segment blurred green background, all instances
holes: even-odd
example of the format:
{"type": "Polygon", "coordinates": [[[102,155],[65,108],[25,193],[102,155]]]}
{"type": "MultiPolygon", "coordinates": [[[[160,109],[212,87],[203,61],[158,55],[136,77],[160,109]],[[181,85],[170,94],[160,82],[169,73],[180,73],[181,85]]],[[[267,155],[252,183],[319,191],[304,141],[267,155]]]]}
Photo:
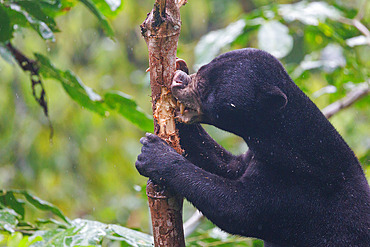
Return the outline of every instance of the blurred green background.
{"type": "MultiPolygon", "coordinates": [[[[149,216],[145,193],[146,180],[137,173],[134,164],[141,147],[139,140],[145,133],[116,113],[104,118],[83,108],[70,99],[60,84],[50,80],[44,80],[48,99],[50,118],[54,128],[54,139],[49,143],[50,128],[42,111],[33,98],[28,76],[17,66],[0,59],[0,188],[16,188],[29,190],[41,198],[58,206],[70,218],[89,218],[108,223],[115,223],[149,232],[149,216]]],[[[148,66],[148,57],[146,45],[141,35],[139,26],[153,6],[153,0],[125,0],[118,16],[111,21],[115,34],[115,41],[105,36],[96,18],[81,3],[56,20],[61,32],[56,34],[56,42],[44,42],[35,31],[25,29],[15,35],[13,44],[31,58],[34,51],[47,55],[58,68],[73,70],[84,83],[98,92],[105,92],[109,90],[120,90],[132,96],[143,110],[151,114],[149,75],[145,71],[148,66]]],[[[259,13],[270,14],[260,8],[267,5],[273,11],[275,4],[293,3],[298,1],[270,1],[191,0],[181,8],[182,28],[178,50],[178,57],[185,59],[191,69],[197,62],[195,48],[201,38],[212,31],[224,28],[242,18],[249,20],[259,13]]],[[[345,48],[344,57],[354,59],[347,67],[324,73],[322,69],[310,70],[296,76],[295,81],[321,109],[345,95],[347,88],[369,77],[370,52],[369,45],[345,48]],[[337,86],[337,91],[320,95],[317,91],[330,85],[337,86]],[[358,79],[342,79],[346,68],[350,77],[355,78],[359,73],[363,76],[358,79]],[[343,80],[337,83],[338,77],[343,80]]],[[[369,96],[333,117],[331,121],[360,159],[369,179],[370,175],[370,121],[369,96]]],[[[322,34],[304,36],[298,23],[292,23],[288,31],[294,39],[294,49],[281,60],[291,73],[296,72],[306,55],[322,49],[330,43],[326,39],[341,44],[335,34],[322,39],[322,34]]],[[[229,44],[223,46],[217,52],[246,47],[258,47],[256,28],[252,24],[244,29],[244,34],[229,44]]],[[[226,148],[235,153],[243,153],[247,148],[241,139],[213,128],[208,128],[212,136],[226,148]]],[[[369,10],[370,6],[363,1],[338,1],[327,1],[331,5],[341,6],[348,17],[355,16],[361,8],[365,8],[363,22],[367,27],[370,23],[369,10]]],[[[343,37],[361,35],[356,28],[343,28],[343,37]]],[[[185,219],[195,210],[187,204],[185,210],[185,219]]],[[[336,27],[334,22],[329,27],[336,27]]],[[[310,32],[309,26],[305,31],[310,32]]]]}

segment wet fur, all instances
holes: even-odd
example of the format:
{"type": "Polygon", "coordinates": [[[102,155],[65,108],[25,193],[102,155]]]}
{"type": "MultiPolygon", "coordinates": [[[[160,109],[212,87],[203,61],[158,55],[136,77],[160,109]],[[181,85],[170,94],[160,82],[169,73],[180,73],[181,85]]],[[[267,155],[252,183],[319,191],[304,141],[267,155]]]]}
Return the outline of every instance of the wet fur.
{"type": "MultiPolygon", "coordinates": [[[[185,151],[185,157],[178,154],[157,136],[150,134],[140,140],[144,147],[135,165],[141,174],[170,188],[187,199],[217,226],[229,233],[263,239],[268,246],[370,246],[370,189],[356,156],[335,129],[314,104],[292,81],[279,61],[266,52],[254,49],[241,49],[223,54],[200,69],[192,79],[193,87],[197,89],[202,115],[201,122],[209,124],[241,136],[248,145],[249,149],[244,155],[234,156],[219,145],[209,136],[199,124],[178,124],[182,147],[185,151]]],[[[181,100],[181,89],[176,95],[181,100]]]]}

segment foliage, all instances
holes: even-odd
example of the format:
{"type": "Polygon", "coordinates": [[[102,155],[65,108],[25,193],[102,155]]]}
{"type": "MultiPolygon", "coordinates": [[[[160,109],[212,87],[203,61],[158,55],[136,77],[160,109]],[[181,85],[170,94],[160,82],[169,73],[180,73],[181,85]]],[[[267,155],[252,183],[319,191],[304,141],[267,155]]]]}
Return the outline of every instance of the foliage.
{"type": "MultiPolygon", "coordinates": [[[[123,225],[149,233],[148,214],[144,187],[146,180],[138,175],[133,165],[140,148],[138,140],[143,133],[152,129],[151,117],[145,113],[151,111],[148,76],[144,72],[147,67],[147,49],[139,31],[139,25],[153,5],[153,0],[126,0],[123,5],[121,0],[0,0],[0,73],[2,77],[0,88],[0,188],[19,188],[23,190],[2,191],[1,199],[6,198],[7,204],[2,201],[0,215],[0,245],[19,246],[37,246],[51,236],[71,242],[85,240],[97,245],[117,240],[124,247],[128,236],[143,236],[126,228],[114,234],[112,225],[80,219],[91,219],[123,225]],[[36,64],[36,78],[19,71],[14,64],[14,55],[8,47],[9,42],[36,64]],[[32,95],[39,99],[43,88],[47,94],[49,112],[55,131],[52,145],[48,139],[49,131],[32,95]],[[41,197],[59,206],[72,220],[68,219],[52,205],[35,198],[23,189],[34,191],[41,197]],[[25,82],[40,79],[42,85],[36,85],[34,90],[25,82]],[[113,111],[124,117],[123,121],[112,115],[113,111]],[[77,106],[91,111],[75,110],[77,106]],[[39,216],[48,220],[34,221],[39,216]],[[128,92],[132,97],[119,91],[128,92]],[[133,128],[133,123],[140,128],[133,128]]],[[[196,68],[209,61],[222,52],[232,49],[247,47],[263,48],[278,56],[294,80],[320,108],[338,100],[363,83],[369,83],[370,49],[367,36],[358,29],[362,23],[365,27],[370,23],[369,4],[360,0],[351,1],[333,0],[317,2],[284,0],[280,1],[250,0],[245,1],[203,0],[189,2],[182,10],[182,27],[178,55],[196,68]]],[[[370,180],[370,155],[368,97],[333,117],[331,121],[358,156],[370,180]]],[[[262,246],[261,241],[235,237],[221,232],[208,221],[204,221],[198,229],[186,239],[189,246],[262,246]]],[[[236,153],[245,152],[246,146],[242,140],[207,126],[207,130],[226,148],[236,153]]],[[[195,210],[187,204],[184,213],[186,219],[195,210]]]]}
{"type": "Polygon", "coordinates": [[[133,246],[137,247],[152,246],[153,239],[149,235],[117,225],[111,225],[89,220],[80,219],[70,220],[65,216],[61,212],[57,207],[30,194],[26,191],[14,190],[7,191],[1,190],[0,195],[0,245],[25,247],[32,246],[36,247],[41,246],[102,246],[103,242],[105,246],[110,246],[114,242],[121,242],[120,246],[133,246]],[[26,203],[17,197],[23,196],[27,203],[35,207],[40,210],[47,211],[63,220],[62,222],[56,220],[52,218],[45,220],[38,220],[32,224],[25,220],[25,209],[26,203]]]}
{"type": "Polygon", "coordinates": [[[40,54],[34,54],[40,66],[39,72],[44,78],[48,78],[58,80],[62,85],[65,90],[70,97],[83,107],[84,107],[103,116],[109,115],[109,110],[117,110],[117,112],[136,125],[146,131],[152,131],[153,125],[150,115],[146,114],[139,108],[134,100],[130,96],[118,91],[116,92],[110,92],[106,93],[104,99],[90,88],[82,83],[81,80],[70,71],[63,71],[58,69],[50,62],[48,58],[40,54]]]}
{"type": "MultiPolygon", "coordinates": [[[[54,79],[60,82],[65,90],[75,102],[86,108],[103,116],[107,116],[109,112],[118,109],[125,109],[125,111],[119,110],[120,114],[139,127],[146,131],[152,131],[153,127],[151,116],[143,112],[127,94],[110,92],[109,94],[110,103],[106,104],[104,98],[97,94],[90,88],[84,85],[81,80],[70,71],[61,71],[51,64],[48,58],[40,54],[34,54],[37,60],[29,62],[30,64],[35,63],[32,69],[26,69],[21,66],[25,61],[20,61],[16,54],[10,49],[9,44],[17,28],[32,28],[45,40],[55,41],[55,37],[54,33],[59,31],[53,17],[68,12],[78,1],[62,0],[53,1],[47,0],[40,1],[32,0],[27,1],[19,0],[4,0],[0,5],[1,20],[0,23],[0,55],[8,60],[13,55],[20,65],[24,70],[31,71],[31,77],[33,93],[35,98],[44,109],[45,115],[48,116],[47,104],[45,100],[45,91],[42,82],[39,80],[35,83],[34,77],[40,74],[45,78],[54,79]],[[41,96],[37,96],[36,88],[34,84],[37,84],[41,87],[41,96]]],[[[103,29],[110,38],[114,38],[114,32],[105,15],[112,16],[116,15],[121,5],[121,0],[110,1],[100,0],[80,0],[98,19],[103,29]]]]}
{"type": "Polygon", "coordinates": [[[198,229],[191,237],[187,238],[187,246],[197,247],[204,246],[221,246],[223,247],[232,246],[259,247],[263,247],[263,241],[256,239],[254,239],[231,235],[221,230],[217,227],[213,227],[209,226],[211,228],[206,230],[198,229]]]}

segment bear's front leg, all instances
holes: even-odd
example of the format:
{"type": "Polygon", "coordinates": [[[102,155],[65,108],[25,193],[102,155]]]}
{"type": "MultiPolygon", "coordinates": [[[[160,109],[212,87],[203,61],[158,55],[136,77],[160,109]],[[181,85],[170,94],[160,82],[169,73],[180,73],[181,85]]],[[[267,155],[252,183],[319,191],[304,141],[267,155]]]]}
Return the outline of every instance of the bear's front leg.
{"type": "Polygon", "coordinates": [[[169,187],[176,193],[186,198],[208,218],[222,229],[235,234],[245,235],[249,232],[256,232],[253,228],[257,225],[255,221],[256,209],[260,208],[257,203],[249,198],[258,198],[255,194],[257,190],[256,186],[248,181],[241,181],[229,179],[208,172],[196,166],[180,155],[165,142],[155,135],[148,134],[140,140],[143,145],[142,152],[138,157],[136,163],[136,167],[141,175],[151,178],[155,182],[169,187]]]}
{"type": "Polygon", "coordinates": [[[236,156],[226,150],[214,140],[207,133],[200,124],[188,124],[178,123],[177,127],[179,131],[180,141],[180,145],[185,151],[185,158],[195,165],[207,171],[226,178],[236,179],[242,176],[246,169],[252,156],[251,152],[236,156]]]}

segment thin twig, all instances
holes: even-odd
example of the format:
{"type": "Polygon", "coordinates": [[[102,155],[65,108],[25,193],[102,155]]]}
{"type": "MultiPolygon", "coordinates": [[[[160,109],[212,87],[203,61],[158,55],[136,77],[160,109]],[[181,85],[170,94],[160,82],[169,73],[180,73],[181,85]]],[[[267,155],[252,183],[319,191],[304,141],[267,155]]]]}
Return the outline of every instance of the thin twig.
{"type": "Polygon", "coordinates": [[[187,0],[178,0],[177,4],[178,8],[179,8],[187,3],[187,0]]]}
{"type": "Polygon", "coordinates": [[[6,46],[12,54],[23,71],[29,71],[33,74],[38,74],[38,71],[39,69],[36,61],[28,58],[11,44],[12,43],[8,43],[6,46]]]}
{"type": "Polygon", "coordinates": [[[338,19],[339,22],[345,24],[353,26],[361,32],[366,38],[370,38],[370,32],[365,25],[362,24],[360,20],[355,18],[356,19],[351,19],[343,17],[342,17],[338,19]]]}
{"type": "Polygon", "coordinates": [[[370,32],[365,25],[360,22],[360,20],[354,19],[352,21],[354,27],[355,27],[362,33],[368,38],[366,39],[370,39],[370,32]]]}
{"type": "Polygon", "coordinates": [[[30,59],[27,57],[10,43],[6,44],[8,51],[10,51],[20,67],[21,67],[23,71],[30,71],[30,77],[33,97],[41,107],[47,119],[50,130],[50,134],[49,138],[51,142],[52,140],[54,131],[48,112],[48,107],[46,97],[46,92],[39,73],[39,67],[37,61],[30,59]],[[41,88],[39,95],[36,91],[37,87],[41,88]]]}
{"type": "Polygon", "coordinates": [[[184,223],[184,233],[185,237],[189,236],[199,225],[200,224],[202,219],[204,219],[204,217],[202,213],[198,210],[196,210],[194,214],[184,223]]]}
{"type": "Polygon", "coordinates": [[[341,17],[337,20],[342,23],[353,26],[361,32],[366,38],[368,44],[370,44],[370,32],[369,30],[361,21],[363,18],[364,17],[367,4],[367,1],[365,0],[363,6],[359,10],[355,18],[352,19],[344,17],[341,17]]]}
{"type": "Polygon", "coordinates": [[[353,26],[363,34],[366,38],[368,44],[370,44],[370,32],[368,28],[360,21],[361,20],[356,18],[352,19],[346,18],[344,17],[342,17],[338,19],[338,21],[344,24],[350,25],[353,26]]]}
{"type": "Polygon", "coordinates": [[[343,98],[331,104],[323,109],[322,111],[326,118],[330,118],[341,110],[347,108],[360,99],[366,96],[370,93],[370,89],[369,82],[366,82],[350,92],[343,98]]]}

